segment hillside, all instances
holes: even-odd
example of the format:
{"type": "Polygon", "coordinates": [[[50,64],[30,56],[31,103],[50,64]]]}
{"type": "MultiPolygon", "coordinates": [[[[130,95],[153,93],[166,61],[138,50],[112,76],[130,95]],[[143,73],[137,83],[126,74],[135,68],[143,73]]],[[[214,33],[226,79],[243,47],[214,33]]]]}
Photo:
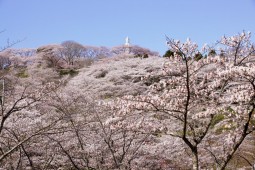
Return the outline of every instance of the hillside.
{"type": "Polygon", "coordinates": [[[159,75],[161,71],[161,67],[165,59],[157,57],[151,57],[144,59],[138,58],[134,58],[131,56],[127,56],[119,56],[112,58],[103,59],[96,62],[92,65],[87,68],[80,69],[79,74],[71,79],[67,85],[68,86],[79,89],[84,92],[88,92],[94,94],[103,99],[114,97],[118,97],[131,94],[135,95],[144,93],[147,89],[157,78],[157,76],[153,75],[150,80],[143,80],[144,77],[149,75],[151,71],[159,75]]]}
{"type": "MultiPolygon", "coordinates": [[[[1,111],[0,142],[0,168],[9,169],[16,167],[16,169],[28,168],[33,169],[80,169],[92,170],[100,169],[104,170],[111,169],[153,170],[184,169],[196,169],[194,158],[195,154],[200,169],[219,168],[225,165],[230,169],[251,168],[255,155],[254,132],[254,108],[251,104],[252,98],[252,80],[254,73],[254,56],[233,59],[225,56],[208,56],[200,59],[186,58],[177,53],[173,56],[164,58],[143,53],[133,54],[119,54],[103,56],[100,52],[97,57],[85,56],[84,53],[88,54],[88,50],[78,44],[70,44],[75,46],[75,55],[65,48],[69,47],[69,43],[62,45],[48,45],[35,49],[8,50],[1,53],[1,75],[2,79],[1,88],[1,111]],[[233,62],[240,62],[240,64],[233,64],[233,62]],[[77,56],[77,51],[82,52],[77,56]],[[234,153],[233,150],[238,145],[234,153]]],[[[118,47],[113,50],[121,51],[118,47]]],[[[190,54],[196,54],[193,50],[190,54]]]]}

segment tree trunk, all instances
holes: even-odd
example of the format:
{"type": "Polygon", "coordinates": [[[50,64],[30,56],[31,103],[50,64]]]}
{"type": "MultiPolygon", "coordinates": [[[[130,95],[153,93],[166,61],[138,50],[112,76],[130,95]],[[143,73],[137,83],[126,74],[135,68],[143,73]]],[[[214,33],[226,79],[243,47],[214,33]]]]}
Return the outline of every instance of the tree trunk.
{"type": "Polygon", "coordinates": [[[192,161],[193,165],[192,169],[195,170],[199,170],[198,159],[198,157],[197,150],[193,152],[193,154],[192,161]]]}

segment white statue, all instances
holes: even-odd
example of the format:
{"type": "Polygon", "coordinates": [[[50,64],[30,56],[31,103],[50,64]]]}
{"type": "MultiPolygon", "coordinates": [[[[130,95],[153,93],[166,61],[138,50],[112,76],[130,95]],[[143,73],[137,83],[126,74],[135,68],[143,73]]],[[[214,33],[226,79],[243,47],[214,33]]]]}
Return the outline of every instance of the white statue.
{"type": "Polygon", "coordinates": [[[126,37],[125,40],[125,46],[124,44],[125,52],[126,54],[130,54],[131,50],[131,46],[129,37],[126,37]]]}
{"type": "Polygon", "coordinates": [[[129,37],[126,37],[125,42],[126,40],[125,45],[126,46],[130,46],[130,41],[129,37]]]}

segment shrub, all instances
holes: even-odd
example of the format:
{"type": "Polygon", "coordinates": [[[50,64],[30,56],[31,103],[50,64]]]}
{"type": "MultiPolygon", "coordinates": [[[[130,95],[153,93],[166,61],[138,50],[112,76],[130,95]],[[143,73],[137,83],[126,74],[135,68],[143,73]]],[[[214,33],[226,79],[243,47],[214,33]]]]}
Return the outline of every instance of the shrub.
{"type": "Polygon", "coordinates": [[[217,55],[216,51],[213,49],[211,50],[210,50],[208,54],[209,56],[213,56],[217,55]]]}
{"type": "Polygon", "coordinates": [[[198,61],[203,58],[203,55],[201,53],[197,53],[196,55],[195,53],[194,60],[198,61]]]}
{"type": "Polygon", "coordinates": [[[63,69],[59,70],[59,75],[62,76],[67,75],[74,76],[78,74],[79,72],[79,71],[72,69],[63,69]]]}
{"type": "Polygon", "coordinates": [[[170,51],[172,50],[167,50],[163,56],[165,58],[175,57],[174,56],[174,52],[170,51]]]}
{"type": "Polygon", "coordinates": [[[160,81],[160,77],[158,76],[152,76],[148,78],[147,77],[144,83],[146,86],[149,86],[153,84],[154,83],[156,83],[160,81]]]}
{"type": "Polygon", "coordinates": [[[149,57],[148,54],[144,54],[143,57],[144,58],[148,58],[149,57]]]}
{"type": "Polygon", "coordinates": [[[101,78],[105,77],[108,72],[107,70],[100,70],[95,76],[95,78],[101,78]]]}
{"type": "Polygon", "coordinates": [[[215,115],[212,121],[211,126],[212,127],[213,127],[217,124],[223,120],[225,119],[223,118],[225,118],[223,114],[219,114],[215,115]]]}
{"type": "Polygon", "coordinates": [[[26,69],[21,69],[23,70],[19,70],[21,71],[17,73],[16,76],[20,78],[25,78],[29,77],[28,73],[27,73],[26,69]]]}
{"type": "Polygon", "coordinates": [[[137,54],[133,57],[136,58],[148,58],[149,56],[149,55],[145,53],[146,54],[137,54]]]}

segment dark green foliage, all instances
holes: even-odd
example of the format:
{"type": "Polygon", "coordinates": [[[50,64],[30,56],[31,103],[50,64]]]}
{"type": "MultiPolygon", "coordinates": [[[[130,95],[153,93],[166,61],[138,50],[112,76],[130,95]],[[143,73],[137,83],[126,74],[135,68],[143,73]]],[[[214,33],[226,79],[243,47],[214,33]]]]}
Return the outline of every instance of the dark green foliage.
{"type": "Polygon", "coordinates": [[[63,69],[59,70],[59,75],[62,76],[67,75],[74,76],[78,74],[79,72],[79,71],[72,69],[63,69]]]}
{"type": "Polygon", "coordinates": [[[183,53],[179,51],[175,52],[171,51],[172,50],[167,50],[165,54],[163,56],[164,58],[168,58],[172,57],[172,58],[176,56],[181,57],[183,57],[183,53]]]}
{"type": "Polygon", "coordinates": [[[108,71],[106,70],[100,70],[95,76],[95,78],[103,78],[107,75],[108,71]]]}
{"type": "Polygon", "coordinates": [[[224,132],[236,129],[237,127],[235,124],[231,123],[230,122],[230,126],[226,127],[227,126],[222,126],[217,129],[215,130],[217,131],[215,131],[217,135],[222,134],[224,132]]]}
{"type": "Polygon", "coordinates": [[[133,57],[136,58],[148,58],[150,56],[147,54],[137,54],[133,57]]]}
{"type": "Polygon", "coordinates": [[[144,83],[146,86],[149,86],[153,84],[154,83],[156,83],[160,81],[160,77],[156,76],[152,76],[152,77],[147,78],[144,83]]]}
{"type": "Polygon", "coordinates": [[[172,50],[167,50],[163,56],[163,57],[167,58],[174,57],[174,52],[170,51],[172,50]]]}
{"type": "Polygon", "coordinates": [[[28,73],[27,73],[26,69],[22,69],[15,75],[20,78],[25,78],[29,77],[28,73]]]}
{"type": "Polygon", "coordinates": [[[218,114],[214,116],[212,122],[211,123],[211,127],[213,127],[217,124],[223,120],[225,119],[223,118],[225,118],[223,114],[218,114]]]}
{"type": "Polygon", "coordinates": [[[148,58],[149,57],[148,54],[144,54],[143,57],[144,58],[148,58]]]}
{"type": "Polygon", "coordinates": [[[225,52],[222,50],[219,55],[221,56],[219,57],[225,57],[225,52]]]}
{"type": "Polygon", "coordinates": [[[209,56],[213,56],[217,55],[216,51],[213,49],[211,50],[210,50],[208,54],[209,56]]]}
{"type": "Polygon", "coordinates": [[[194,60],[198,61],[203,58],[203,55],[201,53],[197,53],[196,55],[195,53],[194,60]]]}

